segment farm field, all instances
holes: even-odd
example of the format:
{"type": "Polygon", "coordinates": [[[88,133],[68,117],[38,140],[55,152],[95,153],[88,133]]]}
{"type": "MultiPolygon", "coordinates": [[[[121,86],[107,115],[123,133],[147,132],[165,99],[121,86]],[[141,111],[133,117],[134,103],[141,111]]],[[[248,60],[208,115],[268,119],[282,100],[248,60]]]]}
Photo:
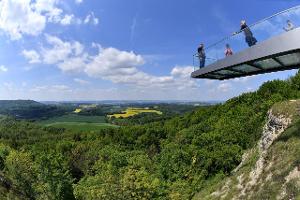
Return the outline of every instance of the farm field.
{"type": "Polygon", "coordinates": [[[108,115],[108,117],[123,118],[127,118],[132,116],[137,115],[141,113],[155,113],[159,115],[160,115],[164,114],[160,111],[151,109],[141,108],[127,108],[123,113],[119,113],[111,115],[108,115]]]}
{"type": "Polygon", "coordinates": [[[58,122],[78,122],[95,123],[105,123],[105,117],[103,116],[86,116],[74,114],[68,114],[58,117],[54,117],[47,120],[45,120],[39,121],[43,124],[48,124],[58,122]]]}
{"type": "Polygon", "coordinates": [[[76,109],[75,109],[74,113],[79,113],[83,110],[79,108],[78,108],[76,109]]]}
{"type": "Polygon", "coordinates": [[[94,131],[105,128],[110,127],[116,127],[116,126],[105,122],[105,117],[103,116],[85,116],[73,114],[67,114],[69,115],[65,115],[58,117],[51,118],[47,120],[39,121],[38,123],[45,126],[50,126],[60,128],[64,128],[75,131],[94,131]]]}
{"type": "Polygon", "coordinates": [[[118,126],[107,123],[95,123],[77,122],[56,122],[54,123],[48,124],[45,126],[49,126],[59,128],[63,128],[74,131],[96,131],[100,129],[102,129],[110,127],[116,127],[118,126]]]}

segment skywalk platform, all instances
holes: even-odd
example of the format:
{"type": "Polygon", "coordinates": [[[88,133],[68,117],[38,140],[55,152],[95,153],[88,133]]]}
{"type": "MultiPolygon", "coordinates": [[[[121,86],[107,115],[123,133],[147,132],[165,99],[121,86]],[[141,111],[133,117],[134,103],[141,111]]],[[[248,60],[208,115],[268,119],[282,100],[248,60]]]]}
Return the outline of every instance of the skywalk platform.
{"type": "Polygon", "coordinates": [[[300,28],[297,28],[291,31],[282,33],[282,34],[269,39],[264,41],[258,42],[256,45],[246,49],[233,55],[227,57],[195,71],[191,75],[192,78],[205,79],[212,79],[223,80],[254,75],[273,72],[295,69],[300,68],[300,28]]]}

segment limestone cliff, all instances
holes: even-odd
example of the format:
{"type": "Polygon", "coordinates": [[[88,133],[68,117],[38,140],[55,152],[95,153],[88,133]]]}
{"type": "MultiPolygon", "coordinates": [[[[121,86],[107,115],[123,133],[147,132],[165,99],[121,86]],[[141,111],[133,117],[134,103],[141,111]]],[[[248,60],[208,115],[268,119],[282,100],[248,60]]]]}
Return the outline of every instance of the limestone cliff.
{"type": "Polygon", "coordinates": [[[256,147],[245,152],[241,163],[232,173],[232,175],[216,184],[209,186],[195,196],[195,199],[279,199],[298,199],[300,196],[300,128],[299,115],[300,101],[291,101],[277,104],[268,112],[267,120],[262,133],[262,136],[256,147]]]}

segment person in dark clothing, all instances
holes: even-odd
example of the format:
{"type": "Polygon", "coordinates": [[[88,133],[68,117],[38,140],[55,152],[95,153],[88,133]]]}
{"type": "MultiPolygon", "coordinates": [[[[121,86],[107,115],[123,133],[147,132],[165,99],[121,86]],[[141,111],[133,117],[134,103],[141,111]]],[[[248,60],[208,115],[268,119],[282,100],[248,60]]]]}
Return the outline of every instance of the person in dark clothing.
{"type": "Polygon", "coordinates": [[[247,25],[245,20],[242,20],[241,23],[241,31],[243,31],[244,32],[246,41],[249,47],[250,47],[256,44],[257,42],[256,38],[253,35],[253,34],[250,29],[247,25]]]}
{"type": "Polygon", "coordinates": [[[241,33],[239,32],[244,32],[246,42],[248,45],[250,47],[256,44],[257,42],[256,38],[254,37],[252,32],[246,23],[246,21],[244,20],[241,21],[241,26],[240,31],[235,33],[236,34],[241,33]]]}
{"type": "Polygon", "coordinates": [[[295,27],[293,23],[292,24],[291,20],[287,20],[287,27],[284,27],[283,29],[288,32],[289,31],[293,30],[294,28],[295,30],[295,27]]]}
{"type": "Polygon", "coordinates": [[[200,63],[200,68],[203,68],[205,65],[206,56],[205,53],[204,46],[205,45],[201,44],[200,45],[198,48],[198,55],[200,63]]]}

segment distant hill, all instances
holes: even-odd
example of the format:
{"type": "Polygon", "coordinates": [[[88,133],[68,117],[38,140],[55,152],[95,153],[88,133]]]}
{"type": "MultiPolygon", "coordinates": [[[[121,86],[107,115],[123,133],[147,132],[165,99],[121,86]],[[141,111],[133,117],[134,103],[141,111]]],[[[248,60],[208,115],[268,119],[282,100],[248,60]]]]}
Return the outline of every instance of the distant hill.
{"type": "Polygon", "coordinates": [[[48,105],[31,100],[0,100],[0,114],[2,115],[6,115],[14,117],[20,119],[46,119],[52,116],[56,116],[64,114],[67,110],[73,110],[66,106],[48,105]]]}
{"type": "Polygon", "coordinates": [[[9,109],[14,109],[19,108],[39,106],[43,106],[44,104],[31,100],[0,100],[0,110],[9,109]]]}
{"type": "Polygon", "coordinates": [[[41,103],[50,105],[61,104],[92,104],[111,105],[148,105],[163,104],[167,104],[186,105],[203,105],[201,106],[209,105],[213,105],[221,103],[225,103],[222,101],[202,101],[174,100],[102,100],[98,101],[94,100],[96,101],[42,101],[41,103]]]}

